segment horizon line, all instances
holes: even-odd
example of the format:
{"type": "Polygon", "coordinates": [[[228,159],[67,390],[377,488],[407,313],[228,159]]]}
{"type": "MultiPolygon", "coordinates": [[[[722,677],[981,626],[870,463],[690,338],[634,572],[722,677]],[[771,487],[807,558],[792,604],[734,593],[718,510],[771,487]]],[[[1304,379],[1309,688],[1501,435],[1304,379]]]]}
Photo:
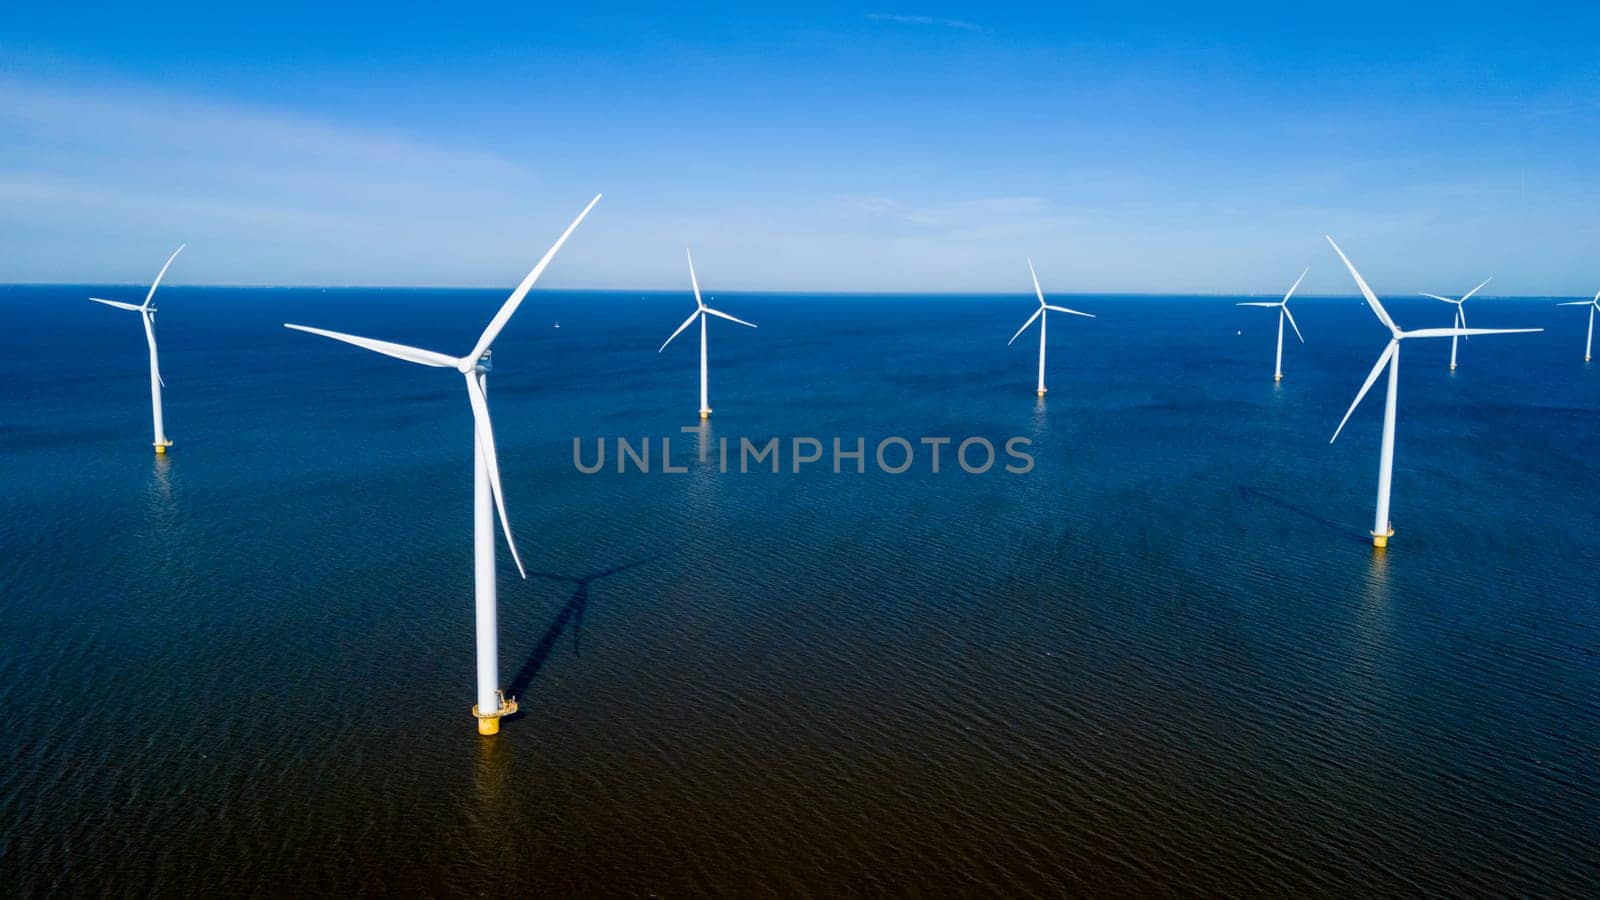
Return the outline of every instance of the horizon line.
{"type": "MultiPolygon", "coordinates": [[[[392,284],[283,284],[221,283],[188,284],[167,282],[162,287],[170,289],[326,290],[506,291],[497,286],[392,284]]],[[[990,296],[1034,296],[1027,291],[935,290],[877,290],[729,289],[719,293],[730,294],[819,296],[956,297],[990,296]]],[[[1275,295],[1273,291],[1193,291],[1189,292],[1121,290],[1117,291],[1057,291],[1050,292],[1052,296],[1118,297],[1254,297],[1275,295]]],[[[146,288],[146,283],[138,282],[0,282],[0,288],[24,288],[115,287],[146,288]]],[[[571,288],[546,288],[543,292],[624,294],[629,293],[658,294],[692,294],[689,288],[615,288],[575,287],[571,288]]],[[[1480,299],[1562,299],[1589,295],[1543,294],[1485,294],[1480,299]]],[[[1300,298],[1364,299],[1359,292],[1345,294],[1301,293],[1300,298]]],[[[1401,299],[1421,294],[1401,293],[1382,295],[1392,299],[1401,299]]]]}

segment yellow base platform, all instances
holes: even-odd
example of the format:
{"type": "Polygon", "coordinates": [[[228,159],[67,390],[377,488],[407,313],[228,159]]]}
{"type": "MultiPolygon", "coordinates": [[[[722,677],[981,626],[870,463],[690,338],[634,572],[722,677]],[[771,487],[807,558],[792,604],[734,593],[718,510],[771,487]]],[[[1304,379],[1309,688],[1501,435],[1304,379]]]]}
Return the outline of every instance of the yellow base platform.
{"type": "Polygon", "coordinates": [[[478,721],[478,733],[483,736],[491,736],[499,733],[499,718],[516,713],[518,709],[517,701],[513,698],[509,699],[505,697],[503,691],[497,691],[499,705],[497,709],[486,713],[481,711],[478,705],[472,706],[472,714],[478,721]]]}
{"type": "Polygon", "coordinates": [[[1045,389],[1038,389],[1036,393],[1040,397],[1044,397],[1047,392],[1045,389]]]}
{"type": "Polygon", "coordinates": [[[699,418],[703,420],[708,419],[712,411],[711,409],[701,409],[699,412],[699,418]]]}
{"type": "Polygon", "coordinates": [[[173,444],[172,440],[168,440],[164,442],[154,444],[156,454],[164,455],[173,444]]]}
{"type": "Polygon", "coordinates": [[[1282,374],[1275,374],[1275,379],[1274,377],[1275,382],[1281,382],[1282,378],[1282,374]]]}
{"type": "Polygon", "coordinates": [[[1373,546],[1378,549],[1385,549],[1387,545],[1387,541],[1395,535],[1392,525],[1386,533],[1372,532],[1373,546]]]}

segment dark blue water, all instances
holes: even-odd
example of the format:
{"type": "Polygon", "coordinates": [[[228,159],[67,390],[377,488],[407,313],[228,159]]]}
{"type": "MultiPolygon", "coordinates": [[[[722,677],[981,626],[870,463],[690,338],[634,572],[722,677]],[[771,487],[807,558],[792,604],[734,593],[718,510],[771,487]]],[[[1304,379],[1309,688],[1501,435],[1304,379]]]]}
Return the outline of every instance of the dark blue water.
{"type": "MultiPolygon", "coordinates": [[[[1035,342],[1004,343],[1033,306],[1030,297],[719,296],[717,305],[762,327],[712,322],[712,424],[698,434],[694,334],[655,352],[693,303],[683,294],[535,293],[497,344],[490,393],[511,519],[531,576],[524,582],[500,552],[502,680],[524,710],[490,741],[473,731],[470,414],[460,379],[280,328],[291,320],[463,354],[504,295],[474,291],[166,289],[158,318],[173,454],[152,458],[143,338],[135,317],[86,302],[87,288],[0,290],[0,862],[4,893],[755,894],[1170,892],[1586,893],[1600,869],[1600,620],[1594,538],[1600,531],[1600,366],[1582,364],[1583,315],[1542,301],[1486,299],[1471,311],[1474,326],[1546,326],[1546,334],[1471,340],[1450,374],[1447,341],[1417,341],[1403,351],[1392,547],[1376,556],[1368,539],[1377,466],[1381,389],[1331,448],[1327,440],[1387,337],[1356,298],[1304,298],[1295,309],[1309,343],[1286,345],[1283,384],[1271,381],[1273,315],[1212,297],[1060,297],[1099,319],[1052,319],[1048,400],[1034,397],[1035,342]],[[700,439],[866,438],[868,474],[724,472],[693,457],[700,439]],[[1033,472],[1009,474],[877,470],[870,447],[889,435],[1032,439],[1033,472]],[[671,437],[684,474],[576,472],[571,439],[671,437]]],[[[1409,328],[1449,324],[1443,304],[1394,300],[1390,310],[1409,328]]]]}

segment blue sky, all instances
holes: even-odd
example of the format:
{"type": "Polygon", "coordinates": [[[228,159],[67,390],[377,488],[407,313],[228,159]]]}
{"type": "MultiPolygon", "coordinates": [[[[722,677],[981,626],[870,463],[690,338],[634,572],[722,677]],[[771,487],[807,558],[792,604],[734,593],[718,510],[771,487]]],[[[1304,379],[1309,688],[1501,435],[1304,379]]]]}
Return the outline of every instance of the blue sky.
{"type": "Polygon", "coordinates": [[[683,288],[686,244],[711,290],[1024,291],[1030,255],[1050,291],[1280,292],[1308,264],[1310,292],[1353,290],[1320,235],[1333,233],[1381,293],[1463,291],[1492,273],[1495,294],[1591,294],[1600,286],[1600,51],[1600,8],[1372,5],[1179,7],[1155,3],[1026,9],[987,5],[873,4],[786,11],[617,5],[595,12],[520,4],[460,14],[409,6],[338,10],[288,4],[240,11],[168,4],[11,10],[0,23],[0,282],[145,282],[176,243],[191,244],[170,280],[206,284],[513,284],[593,192],[607,195],[546,277],[547,287],[683,288]]]}

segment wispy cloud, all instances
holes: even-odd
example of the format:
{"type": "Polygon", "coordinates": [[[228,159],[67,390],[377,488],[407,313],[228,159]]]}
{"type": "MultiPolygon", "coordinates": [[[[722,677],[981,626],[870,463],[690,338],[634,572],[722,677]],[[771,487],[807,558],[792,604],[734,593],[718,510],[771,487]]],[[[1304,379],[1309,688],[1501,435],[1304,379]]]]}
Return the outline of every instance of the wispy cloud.
{"type": "Polygon", "coordinates": [[[945,28],[979,33],[989,30],[978,24],[965,20],[917,15],[882,13],[871,13],[866,16],[870,21],[910,25],[945,28]]]}
{"type": "Polygon", "coordinates": [[[554,222],[582,192],[553,203],[535,171],[492,153],[400,131],[195,96],[108,85],[63,85],[0,77],[0,129],[14,140],[0,156],[0,237],[16,251],[0,261],[0,280],[108,281],[142,277],[150,256],[185,240],[196,249],[173,281],[280,283],[286,278],[314,282],[417,283],[514,281],[524,266],[547,207],[554,222]]]}
{"type": "Polygon", "coordinates": [[[890,197],[880,196],[838,195],[835,199],[843,206],[870,219],[885,219],[906,225],[929,229],[960,230],[996,221],[1019,220],[1037,221],[1061,212],[1048,199],[1032,196],[999,196],[950,201],[941,203],[910,205],[890,197]]]}

